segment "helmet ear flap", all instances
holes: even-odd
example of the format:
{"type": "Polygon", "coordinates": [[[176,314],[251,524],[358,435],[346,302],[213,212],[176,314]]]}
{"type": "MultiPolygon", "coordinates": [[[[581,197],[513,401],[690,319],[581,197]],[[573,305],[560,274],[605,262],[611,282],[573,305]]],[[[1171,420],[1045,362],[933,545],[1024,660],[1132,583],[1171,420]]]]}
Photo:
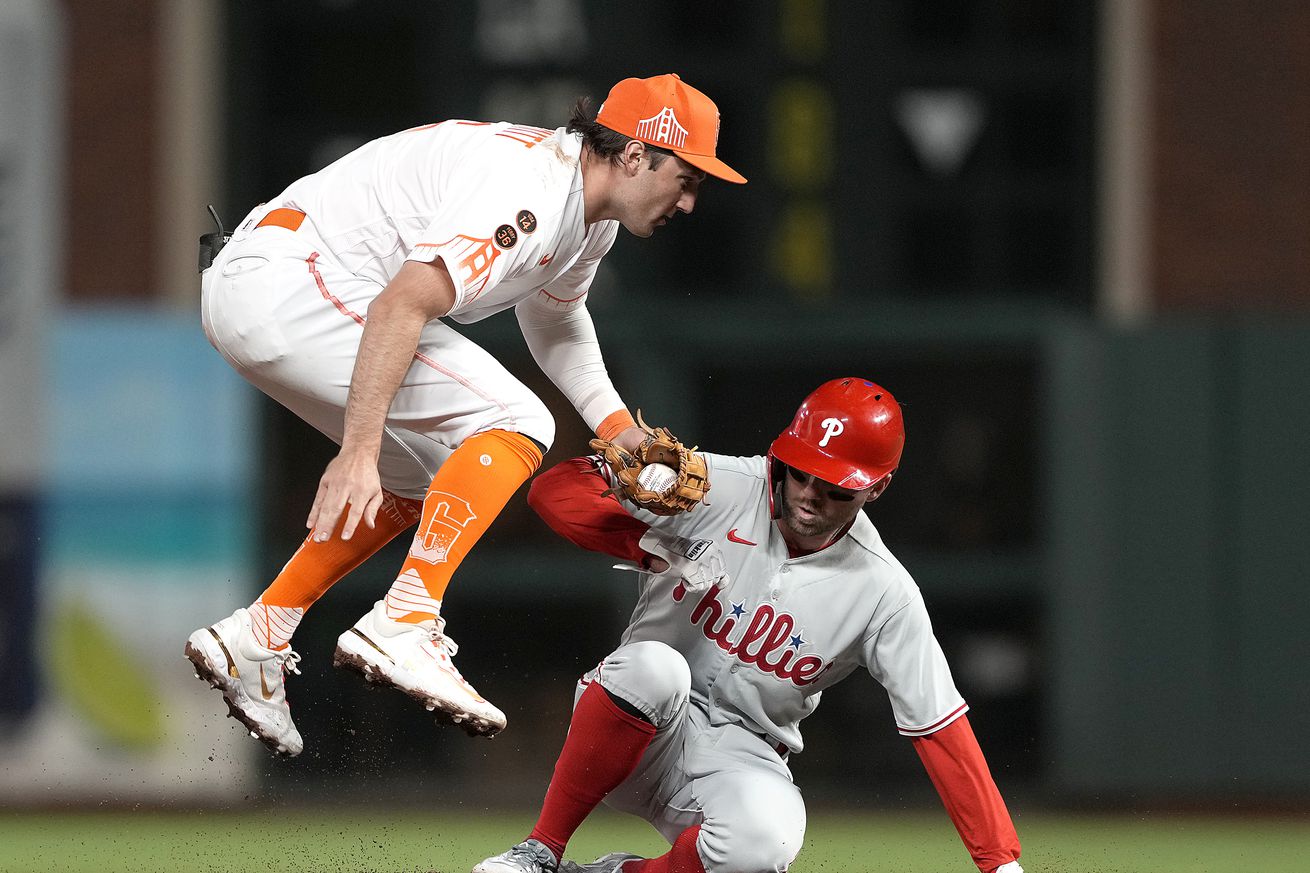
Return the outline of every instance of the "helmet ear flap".
{"type": "Polygon", "coordinates": [[[783,481],[787,474],[785,464],[770,453],[768,457],[768,475],[770,510],[770,517],[777,518],[780,511],[781,490],[783,481]]]}
{"type": "Polygon", "coordinates": [[[779,485],[786,474],[786,465],[780,460],[770,454],[769,457],[769,479],[771,488],[779,485]]]}

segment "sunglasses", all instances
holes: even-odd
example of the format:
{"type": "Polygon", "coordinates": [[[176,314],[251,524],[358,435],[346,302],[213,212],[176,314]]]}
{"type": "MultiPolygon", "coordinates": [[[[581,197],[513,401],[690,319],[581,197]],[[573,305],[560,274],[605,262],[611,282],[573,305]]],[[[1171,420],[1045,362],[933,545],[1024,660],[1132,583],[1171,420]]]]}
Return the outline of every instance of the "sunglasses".
{"type": "MultiPolygon", "coordinates": [[[[812,481],[817,482],[820,486],[831,484],[818,479],[814,476],[792,467],[788,466],[787,471],[791,479],[802,486],[808,486],[812,481]]],[[[829,500],[840,502],[852,502],[855,498],[855,494],[849,491],[837,489],[830,489],[822,492],[829,500]]]]}

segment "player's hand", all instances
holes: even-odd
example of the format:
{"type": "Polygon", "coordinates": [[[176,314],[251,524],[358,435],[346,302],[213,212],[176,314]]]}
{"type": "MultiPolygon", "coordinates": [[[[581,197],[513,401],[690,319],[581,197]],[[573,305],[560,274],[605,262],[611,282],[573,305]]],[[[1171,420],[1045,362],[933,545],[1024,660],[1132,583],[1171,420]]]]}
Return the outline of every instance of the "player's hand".
{"type": "Polygon", "coordinates": [[[995,873],[1025,873],[1017,860],[1015,860],[1002,865],[996,869],[995,873]]]}
{"type": "Polygon", "coordinates": [[[370,529],[374,526],[377,513],[383,501],[383,495],[375,459],[368,457],[340,453],[330,462],[321,478],[315,499],[306,523],[315,542],[325,542],[331,537],[344,510],[345,515],[341,533],[341,540],[350,540],[362,519],[370,529]]]}
{"type": "Polygon", "coordinates": [[[641,509],[659,516],[670,516],[689,512],[702,505],[707,505],[706,497],[710,487],[707,463],[704,457],[685,445],[666,428],[647,426],[639,409],[636,417],[638,426],[621,431],[612,442],[600,437],[590,440],[589,444],[608,468],[612,484],[605,494],[613,494],[641,509]],[[672,482],[666,477],[670,471],[673,475],[672,482]]]}
{"type": "Polygon", "coordinates": [[[631,454],[635,452],[638,446],[648,438],[649,434],[642,428],[634,425],[623,430],[612,440],[613,443],[631,454]]]}
{"type": "Polygon", "coordinates": [[[731,582],[722,553],[712,539],[691,539],[659,533],[652,527],[639,539],[639,544],[644,551],[666,564],[664,571],[654,570],[656,576],[672,576],[681,579],[687,591],[694,593],[705,590],[713,585],[725,586],[731,582]]]}

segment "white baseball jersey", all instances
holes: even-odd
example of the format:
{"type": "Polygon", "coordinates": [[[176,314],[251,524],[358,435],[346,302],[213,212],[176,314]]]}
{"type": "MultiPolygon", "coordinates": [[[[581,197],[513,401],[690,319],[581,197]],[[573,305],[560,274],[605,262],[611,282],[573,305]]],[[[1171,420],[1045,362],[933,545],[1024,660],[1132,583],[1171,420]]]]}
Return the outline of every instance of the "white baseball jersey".
{"type": "Polygon", "coordinates": [[[804,747],[798,723],[818,706],[821,692],[863,666],[888,692],[899,732],[907,736],[922,736],[944,727],[967,711],[933,631],[922,596],[910,575],[886,547],[868,516],[861,511],[849,531],[830,547],[793,559],[772,516],[765,457],[741,458],[706,453],[713,488],[709,504],[675,517],[660,517],[629,506],[630,512],[656,529],[686,537],[711,539],[722,548],[731,582],[726,587],[688,594],[675,579],[644,574],[638,602],[622,641],[660,640],[683,654],[691,669],[692,700],[709,712],[710,724],[739,723],[798,752],[804,747]]]}
{"type": "Polygon", "coordinates": [[[584,222],[580,135],[513,124],[451,120],[373,140],[318,172],[296,181],[270,204],[295,208],[307,214],[315,233],[341,265],[357,276],[374,279],[380,291],[406,260],[430,261],[442,258],[456,287],[456,299],[448,317],[464,324],[481,320],[545,289],[546,296],[561,307],[577,306],[587,293],[598,263],[617,237],[618,221],[584,222]]]}
{"type": "MultiPolygon", "coordinates": [[[[244,377],[332,439],[341,441],[354,363],[369,307],[407,260],[443,260],[457,292],[448,318],[467,324],[511,307],[534,359],[593,430],[626,406],[608,376],[585,299],[599,263],[616,238],[618,221],[585,222],[580,135],[501,123],[449,121],[372,140],[320,171],[292,183],[281,195],[251,212],[202,278],[202,320],[209,340],[244,377]],[[306,215],[295,230],[260,222],[277,208],[292,208],[306,215]]],[[[384,488],[405,497],[422,497],[446,454],[471,436],[494,428],[523,433],[549,447],[555,435],[554,420],[546,406],[494,357],[438,318],[424,326],[414,358],[389,409],[379,463],[384,488]]]]}

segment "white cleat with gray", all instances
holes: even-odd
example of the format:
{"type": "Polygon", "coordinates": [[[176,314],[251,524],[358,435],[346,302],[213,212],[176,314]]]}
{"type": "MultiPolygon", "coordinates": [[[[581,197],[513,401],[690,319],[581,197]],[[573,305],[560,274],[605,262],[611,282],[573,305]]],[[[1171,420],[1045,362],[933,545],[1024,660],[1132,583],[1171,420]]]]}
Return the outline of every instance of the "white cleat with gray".
{"type": "Polygon", "coordinates": [[[549,848],[537,840],[529,839],[496,856],[484,860],[474,867],[470,873],[553,873],[563,869],[549,848]]]}
{"type": "Polygon", "coordinates": [[[558,873],[622,873],[624,865],[629,861],[646,860],[643,856],[621,852],[615,852],[603,856],[587,864],[580,864],[570,861],[565,861],[560,865],[558,873]]]}
{"type": "Polygon", "coordinates": [[[248,611],[243,608],[215,624],[192,632],[184,649],[185,657],[194,665],[196,676],[220,691],[229,708],[229,715],[242,723],[252,735],[278,754],[296,756],[303,750],[303,740],[292,719],[286,697],[284,680],[286,672],[299,673],[300,656],[289,648],[280,651],[269,649],[259,643],[251,629],[251,618],[248,611]]]}
{"type": "Polygon", "coordinates": [[[423,704],[441,722],[456,725],[472,736],[493,736],[506,726],[506,718],[501,711],[483,698],[462,676],[451,659],[458,650],[457,644],[443,633],[444,622],[440,619],[414,623],[400,622],[387,617],[384,601],[379,601],[372,610],[338,638],[333,664],[360,672],[368,682],[396,688],[423,704]]]}

